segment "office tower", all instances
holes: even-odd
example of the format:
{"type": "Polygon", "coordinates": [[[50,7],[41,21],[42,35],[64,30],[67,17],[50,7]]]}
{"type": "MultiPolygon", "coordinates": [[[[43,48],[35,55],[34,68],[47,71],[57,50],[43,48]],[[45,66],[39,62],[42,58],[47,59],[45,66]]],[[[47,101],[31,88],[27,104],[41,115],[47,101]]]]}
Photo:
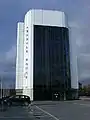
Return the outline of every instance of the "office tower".
{"type": "Polygon", "coordinates": [[[23,74],[24,72],[23,79],[23,94],[25,95],[29,95],[32,101],[33,100],[56,100],[54,99],[62,100],[74,98],[77,98],[78,83],[77,76],[77,62],[75,61],[76,57],[76,56],[73,58],[72,40],[70,39],[69,38],[69,30],[67,18],[64,12],[59,11],[47,10],[30,10],[26,13],[24,21],[24,65],[23,74]]]}

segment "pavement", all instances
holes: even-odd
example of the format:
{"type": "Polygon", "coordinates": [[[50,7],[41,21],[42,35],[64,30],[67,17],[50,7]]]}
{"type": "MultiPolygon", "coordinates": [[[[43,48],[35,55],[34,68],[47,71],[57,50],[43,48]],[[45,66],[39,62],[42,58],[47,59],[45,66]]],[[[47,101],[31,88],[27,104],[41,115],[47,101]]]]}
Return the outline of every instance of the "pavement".
{"type": "Polygon", "coordinates": [[[3,111],[1,108],[0,111],[0,120],[22,120],[20,119],[25,120],[39,120],[37,119],[42,120],[90,120],[90,101],[78,100],[74,101],[39,101],[33,102],[31,106],[29,107],[15,107],[17,106],[13,107],[3,107],[3,111]]]}

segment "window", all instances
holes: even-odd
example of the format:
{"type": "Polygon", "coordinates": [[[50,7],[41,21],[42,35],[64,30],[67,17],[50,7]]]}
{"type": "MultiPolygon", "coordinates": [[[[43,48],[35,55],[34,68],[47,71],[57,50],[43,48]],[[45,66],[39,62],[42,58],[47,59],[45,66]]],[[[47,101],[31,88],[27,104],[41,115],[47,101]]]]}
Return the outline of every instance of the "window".
{"type": "Polygon", "coordinates": [[[28,38],[25,39],[28,40],[28,38]]]}
{"type": "Polygon", "coordinates": [[[28,74],[28,72],[25,72],[25,74],[28,74]]]}
{"type": "Polygon", "coordinates": [[[25,67],[26,71],[28,68],[29,67],[25,67]]]}
{"type": "Polygon", "coordinates": [[[26,53],[28,53],[28,50],[26,50],[26,53]]]}
{"type": "Polygon", "coordinates": [[[25,31],[28,32],[28,30],[25,31]]]}
{"type": "Polygon", "coordinates": [[[28,61],[27,57],[26,60],[27,61],[28,61]]]}
{"type": "Polygon", "coordinates": [[[24,96],[20,96],[20,98],[24,98],[24,96]]]}
{"type": "Polygon", "coordinates": [[[27,79],[27,75],[25,78],[27,79]]]}
{"type": "Polygon", "coordinates": [[[28,36],[28,34],[25,35],[28,36]]]}
{"type": "Polygon", "coordinates": [[[28,63],[25,64],[28,65],[28,63]]]}
{"type": "Polygon", "coordinates": [[[25,96],[25,98],[30,98],[27,96],[25,96]]]}
{"type": "Polygon", "coordinates": [[[28,44],[28,42],[25,43],[28,44]]]}
{"type": "Polygon", "coordinates": [[[15,96],[15,98],[19,98],[19,96],[15,96]]]}
{"type": "Polygon", "coordinates": [[[28,49],[28,46],[26,46],[26,49],[28,49]]]}
{"type": "MultiPolygon", "coordinates": [[[[69,66],[70,68],[68,57],[69,59],[69,44],[68,33],[68,29],[63,27],[42,26],[36,25],[34,27],[34,74],[34,87],[35,89],[41,85],[40,90],[43,94],[44,86],[44,85],[48,87],[49,88],[48,91],[51,90],[52,92],[54,85],[56,90],[61,92],[65,89],[62,85],[63,83],[65,87],[66,86],[64,82],[67,84],[68,88],[70,88],[71,81],[70,80],[70,73],[67,77],[67,69],[69,72],[69,66]],[[57,80],[59,82],[54,82],[57,80]],[[40,82],[38,81],[41,80],[40,82]],[[46,84],[47,83],[49,84],[46,84]]],[[[36,97],[38,94],[37,92],[37,94],[36,97]]],[[[52,94],[51,97],[52,99],[52,94]]],[[[50,97],[50,94],[49,95],[50,97]]]]}

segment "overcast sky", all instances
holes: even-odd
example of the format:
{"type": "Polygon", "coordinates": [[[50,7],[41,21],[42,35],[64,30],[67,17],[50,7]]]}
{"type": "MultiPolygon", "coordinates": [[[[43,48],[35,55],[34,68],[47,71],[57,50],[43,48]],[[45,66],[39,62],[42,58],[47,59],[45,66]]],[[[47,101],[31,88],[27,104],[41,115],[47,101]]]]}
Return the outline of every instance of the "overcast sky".
{"type": "Polygon", "coordinates": [[[15,65],[16,47],[16,32],[17,22],[19,21],[23,21],[25,13],[30,9],[33,8],[53,9],[57,10],[61,10],[65,12],[68,16],[69,26],[71,27],[72,33],[72,41],[76,42],[77,53],[78,59],[78,64],[79,80],[85,79],[89,79],[90,77],[90,1],[88,0],[0,0],[0,44],[0,75],[3,76],[14,76],[15,78],[15,65]]]}

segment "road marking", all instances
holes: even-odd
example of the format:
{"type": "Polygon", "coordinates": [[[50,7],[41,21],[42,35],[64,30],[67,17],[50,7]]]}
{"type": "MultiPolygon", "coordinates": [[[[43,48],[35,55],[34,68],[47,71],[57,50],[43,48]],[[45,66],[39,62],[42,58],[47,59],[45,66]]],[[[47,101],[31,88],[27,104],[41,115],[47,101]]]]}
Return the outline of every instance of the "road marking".
{"type": "Polygon", "coordinates": [[[77,103],[72,103],[75,104],[79,104],[77,103]]]}
{"type": "Polygon", "coordinates": [[[90,107],[90,104],[81,104],[79,105],[90,107]]]}
{"type": "Polygon", "coordinates": [[[61,120],[58,118],[46,111],[37,106],[36,107],[36,108],[48,115],[56,120],[61,120]]]}
{"type": "Polygon", "coordinates": [[[78,105],[90,107],[90,104],[84,104],[74,103],[72,104],[77,104],[78,105]]]}

